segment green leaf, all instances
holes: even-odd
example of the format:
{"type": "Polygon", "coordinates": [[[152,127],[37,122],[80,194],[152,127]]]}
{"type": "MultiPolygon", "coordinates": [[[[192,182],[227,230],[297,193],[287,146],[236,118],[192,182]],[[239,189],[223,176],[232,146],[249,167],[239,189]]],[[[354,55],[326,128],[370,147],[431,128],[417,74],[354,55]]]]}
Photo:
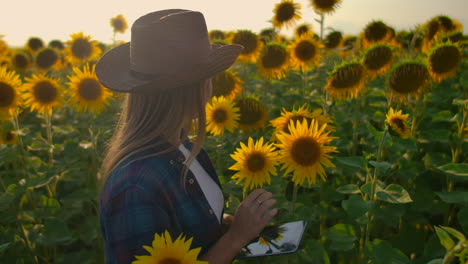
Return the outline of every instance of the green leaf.
{"type": "Polygon", "coordinates": [[[382,201],[385,201],[391,203],[408,203],[412,202],[412,200],[409,194],[402,186],[395,184],[390,184],[383,190],[376,192],[377,198],[382,201]]]}
{"type": "Polygon", "coordinates": [[[356,194],[361,193],[361,191],[358,185],[354,184],[346,184],[348,185],[343,185],[337,188],[336,191],[343,194],[356,194]]]}
{"type": "Polygon", "coordinates": [[[457,218],[458,216],[458,221],[466,234],[468,234],[468,207],[466,207],[462,209],[458,212],[457,218]]]}
{"type": "Polygon", "coordinates": [[[57,219],[50,219],[45,221],[44,228],[44,233],[40,234],[36,241],[39,244],[46,246],[56,246],[66,244],[72,241],[73,238],[71,233],[65,222],[57,219]]]}
{"type": "Polygon", "coordinates": [[[443,259],[436,259],[432,260],[426,264],[443,264],[443,259]]]}
{"type": "Polygon", "coordinates": [[[376,161],[369,161],[369,165],[370,164],[375,168],[381,169],[380,170],[384,173],[390,169],[392,165],[391,163],[383,161],[378,162],[376,161]]]}
{"type": "Polygon", "coordinates": [[[457,181],[468,181],[468,163],[449,163],[438,167],[436,168],[441,171],[451,178],[452,180],[457,181]]]}
{"type": "Polygon", "coordinates": [[[454,247],[455,245],[455,243],[449,235],[445,230],[436,226],[435,225],[435,230],[441,244],[444,248],[448,251],[454,247]]]}
{"type": "Polygon", "coordinates": [[[366,161],[364,157],[360,156],[351,156],[347,157],[335,157],[335,160],[342,164],[355,168],[364,169],[366,168],[366,161]]]}
{"type": "Polygon", "coordinates": [[[354,243],[357,239],[353,226],[346,224],[337,224],[327,230],[321,235],[330,241],[330,246],[333,250],[342,251],[348,251],[354,247],[354,243]]]}
{"type": "MultiPolygon", "coordinates": [[[[371,194],[372,183],[370,182],[367,183],[361,186],[361,191],[366,194],[370,196],[371,194]]],[[[376,182],[375,192],[377,192],[381,191],[385,188],[385,184],[382,182],[378,180],[376,182]]]]}
{"type": "Polygon", "coordinates": [[[464,235],[460,232],[459,231],[454,229],[450,227],[443,226],[439,226],[443,229],[448,233],[453,236],[459,240],[463,242],[464,241],[466,240],[464,235]]]}
{"type": "Polygon", "coordinates": [[[8,249],[11,243],[12,242],[6,242],[8,243],[1,244],[0,247],[0,255],[2,255],[6,249],[8,249]]]}
{"type": "Polygon", "coordinates": [[[353,218],[358,218],[362,216],[371,209],[373,205],[373,201],[364,201],[361,196],[362,195],[351,195],[349,199],[347,200],[343,200],[342,205],[343,209],[353,218]]]}
{"type": "Polygon", "coordinates": [[[451,121],[451,120],[453,117],[453,115],[451,111],[447,110],[444,110],[439,112],[432,117],[432,122],[445,121],[451,121]]]}
{"type": "Polygon", "coordinates": [[[305,244],[305,248],[304,249],[299,251],[299,256],[301,260],[300,264],[301,263],[307,263],[326,264],[330,264],[330,260],[326,250],[320,242],[316,240],[306,240],[304,244],[305,244]]]}
{"type": "Polygon", "coordinates": [[[389,242],[382,240],[377,239],[373,241],[366,244],[366,252],[368,256],[372,261],[372,263],[379,264],[407,264],[411,263],[407,256],[398,249],[393,247],[389,242]]]}
{"type": "Polygon", "coordinates": [[[436,193],[444,202],[449,203],[459,203],[463,204],[468,203],[468,192],[460,191],[454,191],[450,192],[436,192],[436,193]]]}

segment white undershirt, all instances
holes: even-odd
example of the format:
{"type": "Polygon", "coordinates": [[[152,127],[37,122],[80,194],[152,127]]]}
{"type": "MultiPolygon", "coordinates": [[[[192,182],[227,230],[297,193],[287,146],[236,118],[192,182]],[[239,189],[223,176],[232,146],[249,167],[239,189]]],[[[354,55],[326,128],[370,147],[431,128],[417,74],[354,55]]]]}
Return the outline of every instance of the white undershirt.
{"type": "MultiPolygon", "coordinates": [[[[222,191],[212,178],[208,174],[205,170],[195,158],[190,166],[190,170],[194,175],[197,181],[212,209],[217,217],[218,221],[220,221],[222,212],[224,205],[224,199],[222,191]]],[[[190,151],[186,149],[182,143],[179,147],[179,149],[184,155],[187,161],[190,154],[190,151]]]]}

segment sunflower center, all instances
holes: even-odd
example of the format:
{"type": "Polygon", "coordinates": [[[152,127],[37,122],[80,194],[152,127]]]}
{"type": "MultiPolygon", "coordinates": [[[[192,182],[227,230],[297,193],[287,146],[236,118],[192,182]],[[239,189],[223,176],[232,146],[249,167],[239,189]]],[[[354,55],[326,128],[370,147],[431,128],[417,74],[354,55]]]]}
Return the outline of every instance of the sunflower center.
{"type": "Polygon", "coordinates": [[[357,64],[351,64],[342,68],[337,71],[333,79],[332,80],[332,85],[334,88],[341,89],[346,89],[354,86],[358,84],[361,80],[363,76],[364,71],[363,67],[359,64],[355,63],[357,64]]]}
{"type": "Polygon", "coordinates": [[[261,120],[262,120],[263,112],[265,112],[266,111],[259,102],[254,99],[246,98],[237,101],[236,105],[240,110],[239,114],[240,114],[239,124],[247,125],[251,125],[255,124],[261,120]]]}
{"type": "Polygon", "coordinates": [[[285,22],[290,20],[294,17],[295,11],[295,9],[292,3],[282,3],[279,7],[276,14],[276,19],[280,22],[285,22]]]}
{"type": "Polygon", "coordinates": [[[216,109],[213,113],[213,120],[217,123],[224,123],[226,121],[228,116],[225,110],[223,109],[216,109]]]}
{"type": "Polygon", "coordinates": [[[337,1],[338,0],[314,0],[312,1],[316,4],[315,5],[323,9],[328,9],[333,8],[337,1]]]}
{"type": "Polygon", "coordinates": [[[300,60],[303,61],[307,61],[313,58],[315,58],[314,57],[316,53],[316,49],[314,45],[314,44],[309,41],[302,41],[296,46],[295,53],[296,57],[300,60]]]}
{"type": "Polygon", "coordinates": [[[243,46],[245,47],[241,53],[247,55],[245,54],[250,54],[254,52],[257,48],[257,39],[256,35],[250,32],[240,32],[235,35],[233,41],[232,39],[233,44],[239,44],[243,46]]]}
{"type": "Polygon", "coordinates": [[[213,78],[213,96],[228,96],[233,91],[235,87],[235,83],[234,79],[232,75],[225,72],[221,74],[220,74],[213,78]]]}
{"type": "Polygon", "coordinates": [[[365,38],[370,41],[372,42],[379,41],[383,39],[384,39],[388,32],[388,27],[383,22],[379,21],[370,24],[365,30],[365,38]]]}
{"type": "Polygon", "coordinates": [[[166,258],[165,258],[157,262],[159,263],[156,264],[181,264],[182,262],[181,263],[180,259],[173,258],[169,257],[168,257],[166,258]]]}
{"type": "Polygon", "coordinates": [[[320,150],[321,150],[320,146],[313,138],[309,137],[303,137],[295,140],[292,146],[291,151],[291,156],[293,160],[297,163],[302,166],[310,166],[318,162],[321,154],[320,150]]]}
{"type": "Polygon", "coordinates": [[[22,69],[26,68],[29,62],[28,58],[25,55],[21,54],[16,54],[14,57],[14,64],[18,69],[22,69]]]}
{"type": "Polygon", "coordinates": [[[51,83],[48,81],[42,81],[37,83],[34,87],[34,97],[41,103],[49,103],[55,100],[57,96],[57,90],[55,86],[51,83]]]}
{"type": "Polygon", "coordinates": [[[0,107],[10,107],[13,102],[15,97],[15,93],[14,88],[7,84],[3,82],[0,82],[0,107]]]}
{"type": "Polygon", "coordinates": [[[58,56],[56,52],[54,50],[50,49],[46,49],[40,52],[39,52],[36,58],[36,63],[38,67],[43,69],[47,69],[53,65],[54,65],[57,60],[58,60],[58,56]]]}
{"type": "Polygon", "coordinates": [[[55,48],[59,50],[63,50],[64,48],[64,47],[63,43],[59,40],[53,40],[49,42],[49,46],[53,48],[55,48]]]}
{"type": "Polygon", "coordinates": [[[446,31],[450,31],[455,29],[455,26],[453,22],[449,17],[445,16],[439,16],[438,19],[440,23],[444,28],[446,31]]]}
{"type": "Polygon", "coordinates": [[[43,47],[44,45],[42,40],[38,38],[30,38],[28,42],[28,45],[31,50],[36,51],[43,47]]]}
{"type": "Polygon", "coordinates": [[[461,60],[461,55],[458,49],[454,46],[445,46],[436,50],[430,57],[430,64],[433,72],[441,74],[445,73],[450,71],[458,65],[461,60]]]}
{"type": "Polygon", "coordinates": [[[364,60],[364,63],[368,69],[373,70],[378,70],[389,63],[392,58],[392,52],[390,48],[386,46],[379,46],[375,48],[374,48],[367,53],[364,60]]]}
{"type": "Polygon", "coordinates": [[[263,56],[261,61],[264,68],[270,69],[274,68],[278,68],[283,65],[286,61],[286,53],[284,49],[282,47],[278,46],[269,46],[266,51],[264,56],[263,56]]]}
{"type": "Polygon", "coordinates": [[[427,26],[427,38],[430,40],[432,40],[439,30],[440,24],[437,20],[431,20],[427,26]]]}
{"type": "Polygon", "coordinates": [[[408,63],[401,66],[396,69],[390,78],[390,87],[395,91],[401,94],[408,94],[416,91],[429,79],[429,74],[427,69],[424,65],[408,63]]]}
{"type": "Polygon", "coordinates": [[[254,172],[254,173],[262,170],[265,166],[265,158],[263,154],[262,153],[254,152],[246,159],[246,165],[249,171],[254,172]]]}
{"type": "Polygon", "coordinates": [[[80,83],[78,87],[80,97],[88,101],[92,101],[96,100],[100,97],[102,93],[102,89],[99,83],[94,79],[85,79],[80,82],[80,83]]]}
{"type": "Polygon", "coordinates": [[[327,35],[326,38],[324,42],[325,46],[330,49],[335,48],[339,45],[342,39],[342,33],[338,31],[334,31],[327,35]]]}
{"type": "Polygon", "coordinates": [[[405,124],[402,119],[398,118],[392,118],[391,121],[392,125],[393,124],[401,130],[403,131],[405,128],[406,127],[405,124]]]}
{"type": "Polygon", "coordinates": [[[298,36],[302,36],[304,34],[308,33],[310,30],[308,26],[306,25],[302,25],[298,27],[297,26],[296,33],[298,36]]]}
{"type": "Polygon", "coordinates": [[[124,24],[122,20],[120,19],[115,19],[113,20],[112,21],[112,25],[115,31],[122,31],[124,27],[124,24]]]}
{"type": "Polygon", "coordinates": [[[85,59],[91,56],[92,52],[92,46],[90,42],[86,39],[82,38],[75,40],[72,45],[71,49],[74,56],[80,59],[85,59]]]}

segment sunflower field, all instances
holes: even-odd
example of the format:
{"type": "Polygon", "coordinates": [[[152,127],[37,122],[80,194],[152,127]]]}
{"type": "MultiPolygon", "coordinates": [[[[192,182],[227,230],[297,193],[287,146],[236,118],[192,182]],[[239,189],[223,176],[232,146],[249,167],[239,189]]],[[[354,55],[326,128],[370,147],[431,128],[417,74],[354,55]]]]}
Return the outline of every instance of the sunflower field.
{"type": "MultiPolygon", "coordinates": [[[[256,32],[245,28],[230,32],[216,29],[208,31],[212,42],[218,44],[241,44],[245,48],[233,67],[213,78],[213,97],[207,105],[207,137],[204,145],[217,169],[225,197],[225,213],[232,214],[248,192],[260,187],[272,192],[279,212],[271,225],[300,220],[308,221],[298,252],[276,256],[235,260],[234,263],[427,264],[468,263],[468,38],[457,20],[442,15],[430,18],[409,31],[398,31],[380,20],[370,21],[357,36],[347,35],[327,24],[326,17],[340,6],[341,0],[310,0],[310,6],[304,7],[291,0],[282,0],[273,7],[272,27],[256,32]],[[302,12],[315,12],[317,19],[300,24],[302,12]],[[283,28],[294,29],[294,37],[288,37],[280,33],[283,28]]],[[[116,38],[128,28],[123,14],[109,20],[115,37],[113,43],[101,43],[82,32],[71,34],[69,40],[52,40],[46,44],[40,37],[31,37],[23,47],[12,47],[0,38],[0,263],[104,263],[104,256],[99,221],[100,166],[107,143],[112,136],[125,95],[111,92],[100,84],[94,73],[94,65],[101,55],[122,42],[116,38]]],[[[267,247],[282,237],[278,234],[261,238],[267,247]]]]}

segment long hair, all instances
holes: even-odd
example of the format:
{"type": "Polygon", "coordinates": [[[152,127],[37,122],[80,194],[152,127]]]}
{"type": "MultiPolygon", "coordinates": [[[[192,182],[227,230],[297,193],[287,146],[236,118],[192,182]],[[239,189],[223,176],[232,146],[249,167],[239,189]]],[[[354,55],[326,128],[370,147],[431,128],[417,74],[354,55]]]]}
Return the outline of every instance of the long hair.
{"type": "Polygon", "coordinates": [[[122,111],[113,136],[107,146],[101,169],[101,186],[103,186],[109,174],[122,162],[133,155],[158,146],[161,150],[139,158],[140,159],[156,156],[173,151],[178,147],[170,144],[169,148],[160,148],[164,146],[168,146],[167,142],[179,142],[186,139],[193,119],[197,120],[196,140],[182,172],[184,182],[190,164],[198,154],[205,139],[206,123],[205,103],[211,95],[211,78],[198,83],[165,91],[155,91],[154,95],[127,94],[122,105],[122,111]]]}

